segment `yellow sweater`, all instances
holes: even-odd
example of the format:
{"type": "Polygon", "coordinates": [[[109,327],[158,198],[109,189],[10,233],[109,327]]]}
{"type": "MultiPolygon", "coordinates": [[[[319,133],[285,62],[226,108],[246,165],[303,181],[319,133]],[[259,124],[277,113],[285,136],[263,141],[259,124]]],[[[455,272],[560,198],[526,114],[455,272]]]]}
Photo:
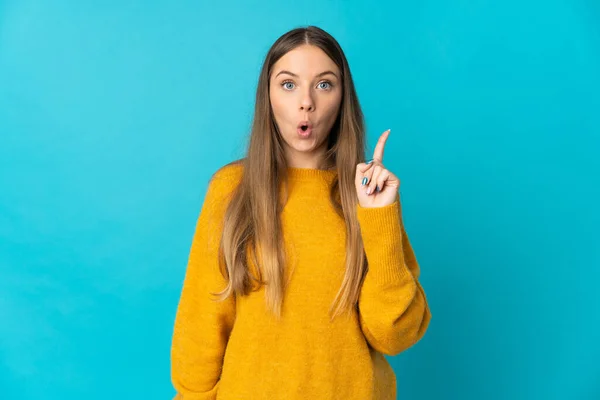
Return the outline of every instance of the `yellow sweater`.
{"type": "Polygon", "coordinates": [[[337,172],[314,169],[288,168],[291,195],[281,215],[288,263],[294,263],[294,271],[284,298],[281,321],[276,321],[264,304],[264,287],[244,297],[231,297],[220,303],[212,301],[209,292],[221,291],[227,283],[218,270],[217,252],[227,198],[241,177],[242,165],[228,165],[218,170],[209,184],[197,223],[175,321],[171,351],[171,378],[179,400],[277,400],[282,399],[339,400],[396,400],[396,375],[383,354],[396,355],[419,341],[427,329],[431,316],[424,292],[418,280],[420,270],[403,225],[399,200],[385,207],[363,208],[357,204],[357,214],[369,266],[360,294],[358,308],[349,317],[337,317],[330,323],[328,310],[341,284],[344,275],[345,233],[344,220],[337,215],[329,201],[328,187],[337,172]]]}

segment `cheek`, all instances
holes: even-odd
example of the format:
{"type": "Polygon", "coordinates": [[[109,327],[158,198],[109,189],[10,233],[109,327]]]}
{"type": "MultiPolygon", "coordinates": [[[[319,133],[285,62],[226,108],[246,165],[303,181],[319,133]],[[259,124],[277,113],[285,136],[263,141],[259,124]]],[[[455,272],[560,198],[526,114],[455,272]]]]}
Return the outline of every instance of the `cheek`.
{"type": "Polygon", "coordinates": [[[341,98],[342,97],[338,96],[337,97],[332,99],[328,99],[327,103],[326,103],[324,108],[324,112],[327,116],[328,119],[335,119],[337,116],[341,103],[341,98]]]}
{"type": "Polygon", "coordinates": [[[271,106],[276,117],[280,118],[284,116],[285,114],[286,108],[285,103],[283,98],[276,93],[272,92],[270,94],[270,100],[271,106]]]}

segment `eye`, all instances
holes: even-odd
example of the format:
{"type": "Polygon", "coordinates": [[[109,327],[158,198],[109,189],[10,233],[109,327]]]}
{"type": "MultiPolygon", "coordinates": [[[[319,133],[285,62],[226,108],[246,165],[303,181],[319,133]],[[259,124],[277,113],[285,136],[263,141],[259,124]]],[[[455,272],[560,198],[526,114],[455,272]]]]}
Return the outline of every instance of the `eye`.
{"type": "Polygon", "coordinates": [[[281,85],[284,89],[289,90],[293,89],[292,88],[288,86],[285,85],[291,84],[289,85],[294,85],[292,81],[285,81],[281,83],[281,85]]]}
{"type": "Polygon", "coordinates": [[[333,87],[332,83],[328,81],[323,81],[318,84],[320,85],[325,84],[329,86],[327,87],[320,87],[323,89],[328,90],[332,88],[330,87],[333,87]]]}

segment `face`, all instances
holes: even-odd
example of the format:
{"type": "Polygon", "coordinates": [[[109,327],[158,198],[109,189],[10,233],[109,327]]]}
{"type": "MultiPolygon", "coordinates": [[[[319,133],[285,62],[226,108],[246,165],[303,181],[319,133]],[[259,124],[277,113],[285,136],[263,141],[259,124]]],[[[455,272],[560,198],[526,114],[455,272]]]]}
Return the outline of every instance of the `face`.
{"type": "Polygon", "coordinates": [[[285,144],[286,157],[289,166],[304,168],[317,168],[324,156],[327,145],[327,138],[339,112],[342,94],[342,85],[340,72],[336,65],[320,48],[310,45],[302,45],[287,53],[274,64],[270,80],[270,89],[269,94],[275,120],[285,144]],[[302,130],[301,125],[305,125],[306,129],[302,130]]]}

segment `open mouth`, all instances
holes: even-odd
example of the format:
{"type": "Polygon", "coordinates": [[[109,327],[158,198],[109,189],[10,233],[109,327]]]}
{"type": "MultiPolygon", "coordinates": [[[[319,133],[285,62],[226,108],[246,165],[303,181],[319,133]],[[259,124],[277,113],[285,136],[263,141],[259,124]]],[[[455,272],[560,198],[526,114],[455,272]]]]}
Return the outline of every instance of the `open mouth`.
{"type": "Polygon", "coordinates": [[[312,125],[311,121],[307,120],[303,120],[305,121],[300,121],[297,126],[297,130],[298,134],[304,137],[307,137],[311,135],[312,129],[312,125]]]}
{"type": "Polygon", "coordinates": [[[303,125],[299,125],[297,129],[298,134],[302,137],[308,137],[310,136],[312,132],[312,128],[310,125],[306,124],[301,124],[303,125]]]}

